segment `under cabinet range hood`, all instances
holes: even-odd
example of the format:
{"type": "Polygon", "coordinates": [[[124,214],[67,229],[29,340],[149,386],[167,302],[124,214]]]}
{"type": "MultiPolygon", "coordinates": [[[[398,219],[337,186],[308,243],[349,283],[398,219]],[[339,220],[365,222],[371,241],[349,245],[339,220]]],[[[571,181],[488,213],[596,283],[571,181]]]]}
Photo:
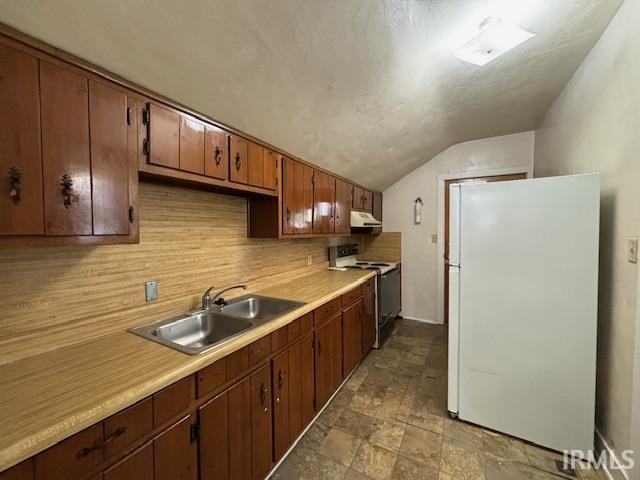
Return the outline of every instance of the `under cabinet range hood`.
{"type": "Polygon", "coordinates": [[[355,211],[351,211],[351,228],[366,228],[381,227],[383,223],[374,218],[372,214],[368,212],[355,211]]]}

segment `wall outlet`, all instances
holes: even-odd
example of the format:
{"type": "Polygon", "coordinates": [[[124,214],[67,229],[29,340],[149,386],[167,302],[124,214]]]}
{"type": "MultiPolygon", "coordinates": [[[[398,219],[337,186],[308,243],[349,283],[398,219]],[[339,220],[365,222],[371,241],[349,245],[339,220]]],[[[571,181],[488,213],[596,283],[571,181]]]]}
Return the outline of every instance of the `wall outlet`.
{"type": "Polygon", "coordinates": [[[312,265],[313,258],[312,260],[312,255],[308,255],[307,258],[307,265],[310,266],[312,265]]]}
{"type": "Polygon", "coordinates": [[[146,302],[151,302],[157,300],[158,295],[157,290],[157,281],[149,281],[145,283],[145,298],[146,302]]]}
{"type": "Polygon", "coordinates": [[[431,244],[437,244],[437,234],[431,234],[431,244]]]}
{"type": "Polygon", "coordinates": [[[627,258],[628,262],[636,264],[638,260],[638,238],[632,237],[633,238],[628,238],[627,243],[627,258]]]}

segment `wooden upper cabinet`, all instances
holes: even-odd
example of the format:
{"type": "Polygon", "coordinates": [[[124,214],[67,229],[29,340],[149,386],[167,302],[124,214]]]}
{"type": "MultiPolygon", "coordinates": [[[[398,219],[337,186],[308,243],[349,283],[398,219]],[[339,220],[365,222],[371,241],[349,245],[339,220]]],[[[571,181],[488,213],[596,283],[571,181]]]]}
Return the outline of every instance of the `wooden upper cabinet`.
{"type": "MultiPolygon", "coordinates": [[[[382,193],[374,192],[372,195],[373,200],[372,201],[372,213],[374,217],[378,220],[382,222],[382,210],[383,200],[382,193]]],[[[372,233],[379,233],[383,230],[381,227],[377,227],[372,229],[372,233]]]]}
{"type": "Polygon", "coordinates": [[[153,164],[177,169],[180,168],[180,114],[150,102],[148,106],[148,161],[153,164]]]}
{"type": "Polygon", "coordinates": [[[88,80],[72,70],[42,61],[40,67],[42,142],[44,189],[45,229],[46,235],[72,236],[91,235],[93,231],[92,224],[92,198],[89,123],[89,103],[88,80]]]}
{"type": "Polygon", "coordinates": [[[314,171],[313,178],[313,234],[329,234],[334,233],[334,223],[335,185],[335,178],[323,172],[314,171]]]}
{"type": "Polygon", "coordinates": [[[363,190],[363,210],[367,211],[372,212],[373,206],[373,195],[371,191],[367,190],[363,190]]]}
{"type": "Polygon", "coordinates": [[[371,212],[373,207],[373,201],[372,192],[361,188],[356,186],[355,185],[353,190],[352,207],[353,209],[367,211],[371,212]]]}
{"type": "Polygon", "coordinates": [[[181,170],[199,174],[204,174],[205,170],[205,129],[204,124],[181,115],[180,117],[179,158],[179,166],[181,170]]]}
{"type": "Polygon", "coordinates": [[[264,187],[264,161],[263,157],[264,151],[263,147],[252,142],[247,142],[247,183],[253,186],[260,187],[264,187]]]}
{"type": "Polygon", "coordinates": [[[307,166],[288,158],[283,158],[282,164],[283,174],[282,211],[283,218],[282,223],[282,232],[286,235],[290,234],[301,235],[312,233],[313,189],[313,169],[307,166]]]}
{"type": "Polygon", "coordinates": [[[42,170],[40,132],[40,112],[38,62],[36,58],[7,46],[0,44],[0,102],[2,106],[0,116],[0,235],[43,235],[44,229],[42,190],[42,170]]]}
{"type": "Polygon", "coordinates": [[[128,99],[124,92],[94,81],[89,81],[89,112],[92,192],[93,235],[125,235],[130,233],[130,223],[129,210],[130,206],[129,191],[130,174],[127,117],[128,99]]]}
{"type": "Polygon", "coordinates": [[[336,178],[335,183],[335,197],[334,220],[334,234],[346,234],[350,233],[350,215],[352,200],[351,201],[352,191],[352,184],[336,178]]]}
{"type": "Polygon", "coordinates": [[[268,149],[264,149],[263,154],[263,161],[264,165],[263,170],[263,187],[267,189],[275,190],[277,186],[278,163],[280,155],[273,151],[268,149]]]}
{"type": "Polygon", "coordinates": [[[224,131],[216,127],[207,125],[205,129],[205,175],[222,180],[228,180],[229,157],[228,150],[228,139],[229,135],[224,131]]]}
{"type": "Polygon", "coordinates": [[[234,182],[238,183],[247,184],[248,182],[248,142],[244,139],[235,135],[230,135],[230,148],[229,179],[234,182]]]}

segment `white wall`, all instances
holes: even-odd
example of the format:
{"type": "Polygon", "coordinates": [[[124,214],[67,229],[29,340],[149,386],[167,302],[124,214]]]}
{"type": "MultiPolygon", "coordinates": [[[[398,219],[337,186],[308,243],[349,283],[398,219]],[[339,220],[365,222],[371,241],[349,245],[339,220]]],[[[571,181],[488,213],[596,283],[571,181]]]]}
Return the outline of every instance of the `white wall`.
{"type": "Polygon", "coordinates": [[[467,142],[452,146],[407,175],[383,192],[383,230],[392,232],[399,230],[402,234],[403,286],[402,291],[403,315],[407,318],[437,322],[442,320],[438,313],[438,298],[443,295],[438,289],[438,279],[443,276],[442,257],[437,244],[431,242],[431,235],[438,232],[438,176],[460,176],[508,173],[512,171],[531,171],[533,167],[534,131],[467,142]],[[414,224],[413,210],[414,200],[420,196],[424,203],[422,224],[414,224]]]}
{"type": "MultiPolygon", "coordinates": [[[[598,371],[596,421],[599,430],[607,442],[619,453],[632,446],[632,432],[636,431],[634,441],[639,443],[640,375],[639,355],[635,355],[638,315],[638,265],[627,262],[625,249],[627,237],[638,237],[640,229],[640,0],[627,0],[578,70],[545,115],[536,133],[535,148],[535,176],[545,176],[600,171],[602,175],[602,189],[599,309],[598,371]],[[631,425],[634,408],[636,425],[631,425]]],[[[636,463],[640,464],[640,445],[636,443],[636,463]]]]}

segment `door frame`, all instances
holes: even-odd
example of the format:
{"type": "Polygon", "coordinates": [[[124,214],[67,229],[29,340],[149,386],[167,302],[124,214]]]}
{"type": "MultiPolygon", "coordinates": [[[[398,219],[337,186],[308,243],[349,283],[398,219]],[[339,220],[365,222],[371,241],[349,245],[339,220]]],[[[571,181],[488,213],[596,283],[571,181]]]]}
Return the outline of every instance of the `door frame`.
{"type": "Polygon", "coordinates": [[[444,286],[445,268],[444,259],[445,247],[444,243],[445,227],[445,213],[444,209],[445,189],[445,184],[447,180],[519,174],[525,174],[527,179],[533,178],[533,165],[525,165],[516,167],[493,169],[475,170],[462,172],[441,174],[436,176],[437,188],[437,271],[436,294],[437,323],[444,324],[444,286]]]}

